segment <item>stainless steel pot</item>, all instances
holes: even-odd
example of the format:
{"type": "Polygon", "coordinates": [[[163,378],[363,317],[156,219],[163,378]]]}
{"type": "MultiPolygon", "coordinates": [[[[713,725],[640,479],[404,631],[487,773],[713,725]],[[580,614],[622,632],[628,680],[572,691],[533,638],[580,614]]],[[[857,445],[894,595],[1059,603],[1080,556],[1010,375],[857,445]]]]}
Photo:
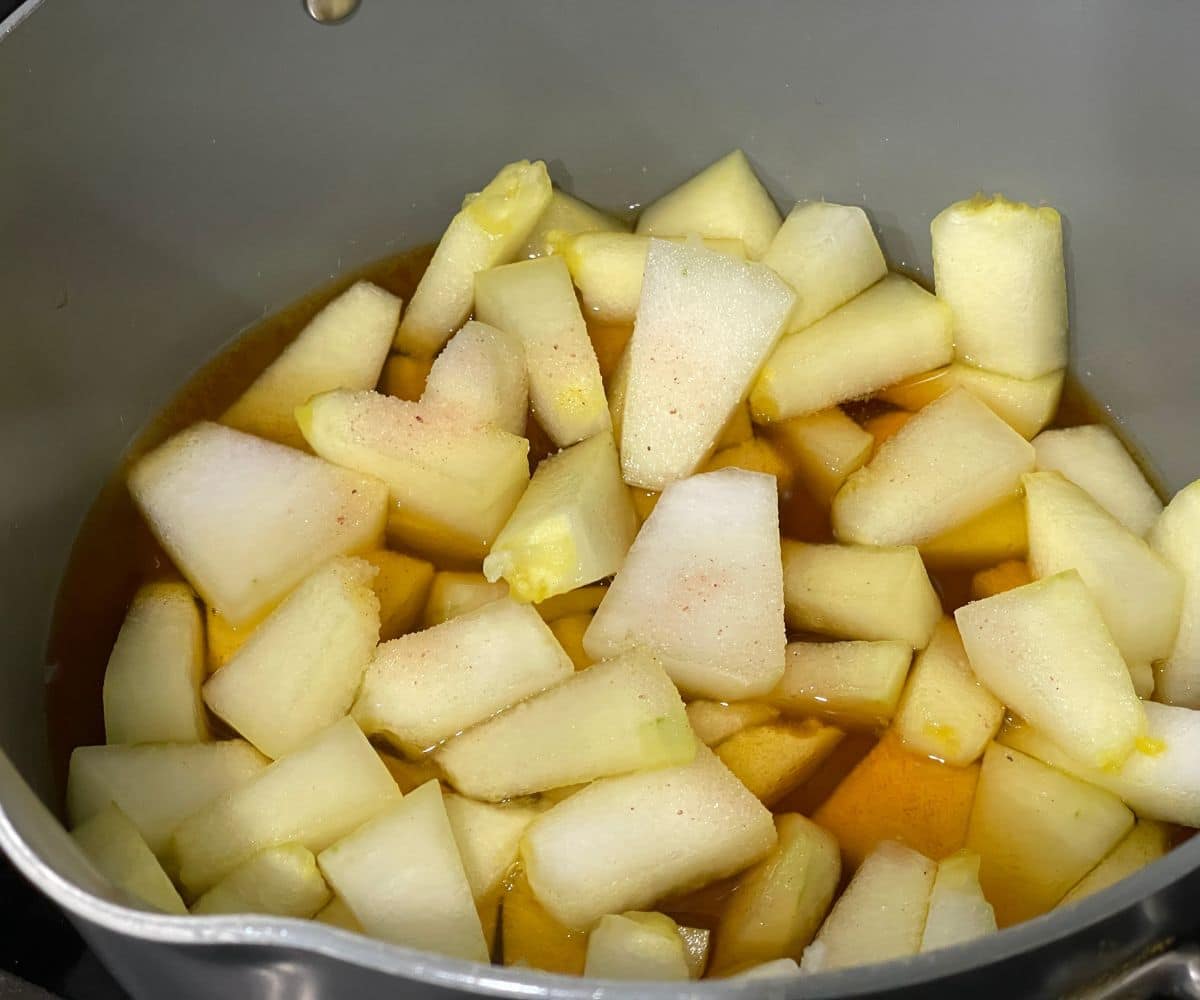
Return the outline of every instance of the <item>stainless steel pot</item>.
{"type": "Polygon", "coordinates": [[[1200,838],[1085,903],[972,944],[909,960],[792,982],[649,987],[606,985],[434,958],[303,922],[255,918],[171,919],[130,908],[89,871],[43,803],[52,802],[42,705],[44,639],[55,589],[80,516],[133,433],[231,333],[348,267],[436,237],[458,201],[498,164],[522,156],[547,156],[561,185],[605,206],[645,201],[734,145],[746,148],[782,203],[807,195],[867,204],[893,261],[928,272],[928,219],[945,204],[980,187],[1057,205],[1068,221],[1075,371],[1114,412],[1172,490],[1200,472],[1190,430],[1200,412],[1195,182],[1200,173],[1200,6],[1162,0],[1140,4],[1067,0],[722,3],[717,0],[367,2],[338,28],[315,25],[297,0],[91,3],[49,0],[27,4],[0,28],[0,293],[4,354],[0,369],[0,607],[0,743],[0,844],[21,870],[63,907],[129,990],[140,997],[398,997],[470,992],[529,997],[852,996],[884,991],[907,997],[1063,994],[1141,957],[1196,924],[1200,838]]]}

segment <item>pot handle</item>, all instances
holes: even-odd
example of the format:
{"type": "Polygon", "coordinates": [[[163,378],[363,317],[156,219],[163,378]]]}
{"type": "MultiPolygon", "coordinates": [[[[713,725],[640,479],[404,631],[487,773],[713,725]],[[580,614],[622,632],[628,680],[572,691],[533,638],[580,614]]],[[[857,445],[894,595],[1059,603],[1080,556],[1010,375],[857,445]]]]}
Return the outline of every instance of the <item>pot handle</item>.
{"type": "Polygon", "coordinates": [[[1167,997],[1182,1000],[1200,1000],[1200,943],[1187,943],[1157,955],[1138,965],[1078,995],[1077,1000],[1145,1000],[1152,997],[1167,997]]]}

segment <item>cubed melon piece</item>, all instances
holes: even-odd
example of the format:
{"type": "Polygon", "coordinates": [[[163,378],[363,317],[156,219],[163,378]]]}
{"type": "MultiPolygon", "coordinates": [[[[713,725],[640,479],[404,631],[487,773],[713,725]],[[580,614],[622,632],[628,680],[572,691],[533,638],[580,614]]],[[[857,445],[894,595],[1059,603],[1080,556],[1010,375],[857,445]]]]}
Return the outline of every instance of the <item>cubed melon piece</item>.
{"type": "Polygon", "coordinates": [[[553,807],[529,827],[520,851],[532,889],[548,911],[567,926],[584,927],[606,914],[645,907],[658,898],[734,874],[765,856],[775,844],[776,836],[771,814],[707,748],[700,746],[692,763],[598,780],[553,807]]]}
{"type": "Polygon", "coordinates": [[[480,558],[497,535],[528,483],[528,440],[494,427],[464,425],[445,413],[374,392],[338,391],[320,395],[297,411],[297,419],[312,448],[325,459],[378,478],[387,485],[395,505],[477,541],[480,558]]]}
{"type": "Polygon", "coordinates": [[[1031,583],[1033,579],[1027,562],[1023,560],[1007,560],[987,569],[978,571],[971,578],[971,600],[980,600],[1031,583]]]}
{"type": "Polygon", "coordinates": [[[597,664],[545,692],[527,700],[449,740],[435,755],[451,784],[462,793],[475,798],[497,801],[637,770],[685,764],[694,757],[696,744],[679,695],[663,668],[643,651],[632,651],[617,658],[597,664]]]}
{"type": "Polygon", "coordinates": [[[1182,574],[1099,505],[1080,487],[1054,472],[1037,472],[1023,477],[1026,500],[1030,565],[1035,577],[1046,577],[1072,569],[1078,572],[1094,598],[1113,639],[1127,663],[1147,663],[1169,656],[1179,627],[1184,583],[1182,574]]]}
{"type": "Polygon", "coordinates": [[[917,655],[893,723],[897,734],[909,749],[956,766],[964,766],[979,758],[998,730],[1003,720],[1004,707],[975,676],[953,619],[945,618],[939,622],[927,647],[917,655]]]}
{"type": "Polygon", "coordinates": [[[1082,761],[1099,767],[1117,767],[1131,753],[1147,722],[1125,664],[1109,632],[1093,596],[1077,572],[1072,570],[959,608],[954,615],[974,673],[998,699],[1082,761]]]}
{"type": "Polygon", "coordinates": [[[423,627],[430,627],[475,610],[491,602],[508,596],[509,588],[506,581],[489,582],[480,572],[462,571],[439,571],[434,575],[422,617],[423,627]]]}
{"type": "Polygon", "coordinates": [[[933,860],[896,842],[884,842],[865,860],[821,927],[815,940],[805,951],[801,965],[803,972],[821,972],[875,963],[916,954],[919,950],[937,867],[933,860]]]}
{"type": "Polygon", "coordinates": [[[235,627],[254,620],[330,557],[378,547],[386,511],[387,491],[383,482],[286,447],[212,423],[199,423],[180,433],[136,462],[127,480],[133,498],[174,563],[205,600],[235,627]]]}
{"type": "Polygon", "coordinates": [[[476,280],[476,318],[515,335],[523,345],[529,381],[529,393],[533,414],[555,444],[563,448],[611,428],[611,421],[598,363],[566,266],[561,257],[549,257],[515,263],[480,273],[476,280]]]}
{"type": "Polygon", "coordinates": [[[206,667],[207,673],[213,673],[227,663],[250,636],[257,622],[251,622],[239,627],[232,626],[221,613],[211,606],[206,606],[204,611],[205,623],[206,667]]]}
{"type": "Polygon", "coordinates": [[[766,423],[825,410],[839,403],[863,397],[910,376],[949,362],[953,349],[949,308],[910,279],[892,274],[809,327],[785,337],[766,362],[749,396],[755,422],[766,423]]]}
{"type": "Polygon", "coordinates": [[[1067,332],[1067,296],[1061,219],[1056,209],[1010,201],[1002,195],[985,196],[981,193],[947,207],[931,222],[932,251],[936,292],[953,309],[956,356],[969,364],[1019,378],[1031,379],[1065,367],[1068,359],[1067,332]]]}
{"type": "Polygon", "coordinates": [[[210,738],[209,728],[199,690],[205,674],[204,630],[194,595],[188,585],[177,583],[159,583],[143,586],[135,594],[109,658],[104,677],[103,702],[106,739],[109,744],[200,741],[210,738]]]}
{"type": "Polygon", "coordinates": [[[1021,474],[1032,470],[1034,455],[1033,447],[968,391],[957,388],[920,411],[893,437],[884,444],[869,464],[850,476],[833,501],[832,520],[835,533],[841,541],[878,545],[919,544],[959,525],[1017,493],[1021,474]]]}
{"type": "Polygon", "coordinates": [[[638,529],[631,497],[621,477],[619,456],[611,432],[604,431],[540,462],[528,487],[485,558],[482,571],[491,582],[504,577],[513,598],[521,602],[541,601],[615,574],[620,567],[638,529]]]}
{"type": "Polygon", "coordinates": [[[995,915],[991,905],[984,896],[979,880],[981,860],[977,854],[963,850],[943,860],[939,863],[930,899],[920,950],[925,952],[961,943],[995,932],[997,928],[995,915]]]}
{"type": "Polygon", "coordinates": [[[786,494],[790,489],[794,476],[792,468],[780,449],[765,439],[753,438],[716,452],[700,467],[702,472],[715,471],[726,468],[736,468],[770,475],[776,479],[780,494],[786,494]]]}
{"type": "Polygon", "coordinates": [[[345,717],[301,747],[197,810],[175,830],[173,841],[180,865],[181,883],[192,893],[204,892],[261,850],[292,841],[316,853],[341,838],[396,801],[401,794],[388,771],[353,720],[345,717]]]}
{"type": "Polygon", "coordinates": [[[503,597],[436,626],[381,645],[366,672],[352,714],[367,734],[380,734],[411,756],[419,753],[508,707],[573,675],[573,666],[547,626],[532,608],[503,597]]]}
{"type": "Polygon", "coordinates": [[[785,641],[782,576],[775,481],[766,475],[730,469],[692,477],[668,487],[642,528],[594,617],[584,639],[585,650],[595,659],[610,658],[638,645],[647,648],[661,661],[676,684],[687,694],[723,700],[754,697],[768,692],[782,675],[785,641]]]}
{"type": "Polygon", "coordinates": [[[690,702],[686,707],[688,720],[696,737],[707,746],[714,747],[735,734],[747,728],[774,721],[780,714],[778,709],[764,702],[746,701],[728,703],[701,699],[690,702]]]}
{"type": "Polygon", "coordinates": [[[535,604],[535,608],[544,620],[550,623],[560,618],[593,613],[599,606],[607,591],[607,585],[592,585],[578,588],[549,597],[535,604]]]}
{"type": "Polygon", "coordinates": [[[1049,911],[1080,878],[1097,865],[1133,826],[1135,817],[1115,795],[1050,767],[1018,751],[993,743],[985,753],[971,816],[966,846],[981,857],[979,877],[985,896],[993,906],[998,926],[1006,927],[1049,911]]]}
{"type": "Polygon", "coordinates": [[[323,873],[368,934],[390,942],[464,959],[487,962],[490,954],[437,781],[430,781],[320,853],[318,860],[323,873]]]}
{"type": "Polygon", "coordinates": [[[781,224],[778,208],[757,177],[744,152],[736,148],[645,208],[638,218],[636,232],[659,237],[697,235],[707,238],[729,238],[742,240],[750,257],[759,258],[765,253],[781,224]]]}
{"type": "Polygon", "coordinates": [[[772,268],[797,291],[797,300],[787,324],[789,332],[804,329],[860,294],[887,274],[887,265],[866,213],[859,207],[819,201],[799,202],[787,216],[762,258],[762,262],[772,268]]]}
{"type": "Polygon", "coordinates": [[[96,869],[117,887],[142,902],[171,914],[180,915],[187,913],[187,909],[168,876],[134,824],[116,805],[110,803],[74,829],[71,834],[72,838],[96,869]]]}
{"type": "Polygon", "coordinates": [[[654,240],[648,253],[636,324],[627,350],[629,367],[621,417],[620,445],[624,477],[629,484],[656,491],[696,470],[711,450],[730,416],[745,397],[755,375],[777,340],[796,295],[770,269],[700,247],[654,240]]]}
{"type": "Polygon", "coordinates": [[[366,560],[343,558],[333,560],[309,577],[260,625],[227,665],[204,684],[204,700],[212,711],[267,756],[276,759],[297,749],[319,732],[346,715],[379,639],[379,602],[371,586],[376,570],[366,560]]]}
{"type": "Polygon", "coordinates": [[[1190,708],[1200,708],[1200,480],[1177,493],[1152,529],[1148,537],[1153,548],[1182,574],[1184,584],[1179,627],[1172,647],[1157,671],[1156,694],[1160,700],[1190,708]]]}
{"type": "Polygon", "coordinates": [[[1057,905],[1064,906],[1101,891],[1132,874],[1166,854],[1171,845],[1170,829],[1165,825],[1152,819],[1138,819],[1133,828],[1090,873],[1084,876],[1057,905]]]}
{"type": "Polygon", "coordinates": [[[712,960],[712,972],[717,975],[783,957],[798,960],[813,938],[829,910],[841,876],[841,864],[838,844],[833,835],[802,815],[791,813],[775,817],[778,842],[772,853],[740,877],[737,888],[725,909],[716,930],[716,947],[712,960]]]}
{"type": "Polygon", "coordinates": [[[921,543],[919,547],[922,558],[932,570],[970,570],[1008,560],[1024,559],[1027,553],[1028,538],[1024,498],[1019,495],[1014,495],[957,526],[921,543]]]}
{"type": "Polygon", "coordinates": [[[372,585],[380,605],[379,617],[380,621],[379,640],[386,641],[398,637],[412,630],[420,620],[428,598],[434,576],[434,567],[427,561],[388,550],[379,550],[363,554],[362,558],[378,570],[372,585]]]}
{"type": "Polygon", "coordinates": [[[1053,767],[1108,790],[1123,800],[1141,816],[1191,827],[1200,826],[1200,711],[1152,702],[1143,702],[1147,723],[1146,736],[1120,767],[1100,769],[1080,762],[1061,748],[1045,734],[1028,725],[1005,725],[997,741],[1038,758],[1053,767]]]}
{"type": "Polygon", "coordinates": [[[555,188],[547,205],[538,219],[523,248],[517,255],[518,259],[539,257],[561,252],[561,245],[565,238],[581,233],[604,232],[626,232],[629,227],[627,223],[573,196],[555,188]]]}
{"type": "Polygon", "coordinates": [[[517,860],[520,841],[526,829],[539,813],[534,807],[516,804],[496,804],[481,802],[453,794],[445,794],[443,801],[473,897],[479,902],[495,890],[517,860]]]}
{"type": "Polygon", "coordinates": [[[874,438],[837,407],[779,422],[771,427],[771,436],[793,465],[806,490],[817,500],[827,506],[846,479],[868,461],[874,448],[874,438]]]}
{"type": "Polygon", "coordinates": [[[294,416],[296,408],[320,393],[336,389],[366,390],[376,388],[396,330],[402,304],[398,297],[367,281],[359,281],[325,306],[284,350],[221,416],[221,424],[303,450],[305,443],[294,416]]]}
{"type": "Polygon", "coordinates": [[[583,613],[557,618],[549,623],[551,631],[571,660],[576,670],[584,670],[596,661],[585,651],[583,640],[593,618],[592,613],[583,613]]]}
{"type": "Polygon", "coordinates": [[[589,935],[584,975],[592,978],[622,980],[655,981],[685,980],[691,977],[683,940],[674,921],[661,913],[645,912],[631,912],[624,914],[609,914],[600,919],[589,935]]]}
{"type": "Polygon", "coordinates": [[[330,901],[330,893],[311,851],[297,844],[285,844],[264,850],[243,863],[205,893],[192,905],[191,912],[197,915],[259,913],[285,917],[311,918],[330,901]]]}
{"type": "Polygon", "coordinates": [[[449,419],[468,425],[491,425],[517,436],[523,436],[528,408],[528,382],[523,345],[515,335],[477,321],[470,321],[452,337],[432,364],[421,399],[426,408],[443,411],[449,419]]]}
{"type": "Polygon", "coordinates": [[[588,932],[565,926],[547,911],[535,896],[524,873],[519,873],[503,896],[501,914],[502,961],[505,966],[518,966],[569,975],[582,975],[585,967],[588,932]]]}
{"type": "Polygon", "coordinates": [[[956,362],[948,366],[918,375],[885,389],[879,393],[879,398],[910,411],[916,411],[956,387],[966,388],[985,403],[1023,437],[1030,439],[1050,423],[1057,411],[1066,370],[1054,371],[1035,379],[1019,379],[956,362]]]}
{"type": "Polygon", "coordinates": [[[800,721],[781,721],[745,728],[724,740],[716,749],[717,756],[760,801],[769,806],[773,805],[811,777],[834,750],[843,737],[841,730],[811,718],[800,721]]]}
{"type": "Polygon", "coordinates": [[[522,160],[504,166],[480,193],[467,196],[460,211],[451,220],[401,319],[393,346],[404,354],[432,357],[469,316],[475,301],[475,273],[512,261],[519,255],[551,200],[552,187],[544,162],[522,160]]]}
{"type": "Polygon", "coordinates": [[[941,604],[915,547],[878,548],[864,546],[818,545],[786,541],[782,542],[785,612],[788,627],[847,639],[898,640],[917,650],[925,646],[941,614],[941,604]]]}
{"type": "MultiPolygon", "coordinates": [[[[582,300],[584,312],[591,319],[606,323],[634,323],[642,291],[645,266],[651,238],[645,235],[605,232],[583,234],[565,241],[560,251],[582,300]]],[[[745,259],[745,248],[740,240],[696,240],[709,249],[741,259],[745,259]]],[[[671,242],[687,242],[675,237],[671,242]]]]}
{"type": "Polygon", "coordinates": [[[896,712],[912,658],[912,648],[908,643],[894,640],[825,643],[797,642],[787,645],[785,673],[768,697],[770,702],[788,714],[827,716],[848,726],[874,728],[887,724],[896,712]]]}
{"type": "Polygon", "coordinates": [[[853,871],[881,842],[897,840],[935,859],[943,858],[964,846],[980,766],[954,767],[908,751],[894,731],[890,729],[811,816],[838,838],[846,865],[853,871]]]}
{"type": "Polygon", "coordinates": [[[411,357],[405,355],[393,354],[385,363],[381,377],[379,391],[398,398],[414,402],[418,401],[424,393],[427,380],[433,364],[432,359],[411,357]]]}
{"type": "Polygon", "coordinates": [[[167,858],[170,837],[181,822],[229,790],[248,781],[263,771],[269,762],[251,746],[240,739],[207,743],[100,746],[76,747],[71,756],[67,787],[67,813],[72,825],[80,824],[103,810],[111,801],[129,818],[155,854],[161,859],[167,858]]]}
{"type": "Polygon", "coordinates": [[[362,926],[344,901],[334,895],[329,903],[313,916],[313,920],[327,925],[356,933],[363,933],[362,926]]]}
{"type": "Polygon", "coordinates": [[[1045,431],[1033,441],[1038,469],[1058,472],[1090,494],[1093,499],[1136,535],[1145,536],[1163,510],[1162,502],[1136,462],[1110,428],[1102,425],[1086,425],[1045,431]]]}

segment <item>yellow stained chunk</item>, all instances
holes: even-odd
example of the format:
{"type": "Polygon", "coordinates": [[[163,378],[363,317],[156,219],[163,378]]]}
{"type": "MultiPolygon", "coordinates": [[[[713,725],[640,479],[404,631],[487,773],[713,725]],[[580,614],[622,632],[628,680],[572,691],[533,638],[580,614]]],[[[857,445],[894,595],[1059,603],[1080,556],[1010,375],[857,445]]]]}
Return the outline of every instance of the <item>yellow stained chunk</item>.
{"type": "Polygon", "coordinates": [[[1023,560],[1008,560],[995,566],[976,572],[971,581],[971,596],[973,600],[980,600],[1031,583],[1033,579],[1027,563],[1023,560]]]}
{"type": "Polygon", "coordinates": [[[378,550],[365,554],[362,558],[376,567],[378,571],[372,586],[380,604],[380,641],[387,641],[413,630],[419,621],[427,600],[434,576],[434,568],[430,562],[387,550],[378,550]]]}
{"type": "Polygon", "coordinates": [[[782,452],[767,440],[756,438],[751,438],[738,444],[717,452],[703,465],[700,471],[715,471],[719,469],[733,467],[771,475],[776,478],[780,492],[787,491],[793,479],[793,472],[782,452]]]}
{"type": "Polygon", "coordinates": [[[508,594],[508,585],[505,581],[489,582],[480,572],[442,571],[434,574],[421,625],[426,628],[436,625],[476,609],[508,594]]]}
{"type": "Polygon", "coordinates": [[[920,552],[927,565],[934,568],[967,569],[986,567],[1003,561],[1024,559],[1027,551],[1027,534],[1025,509],[1023,497],[1014,496],[958,526],[919,545],[920,552]]]}
{"type": "Polygon", "coordinates": [[[432,359],[411,357],[406,355],[393,354],[385,363],[380,383],[380,392],[405,400],[415,402],[419,400],[424,393],[426,382],[433,363],[432,359]]]}
{"type": "Polygon", "coordinates": [[[810,719],[798,722],[782,721],[746,728],[724,740],[716,749],[717,756],[759,800],[768,805],[775,803],[813,775],[842,738],[842,730],[810,719]]]}

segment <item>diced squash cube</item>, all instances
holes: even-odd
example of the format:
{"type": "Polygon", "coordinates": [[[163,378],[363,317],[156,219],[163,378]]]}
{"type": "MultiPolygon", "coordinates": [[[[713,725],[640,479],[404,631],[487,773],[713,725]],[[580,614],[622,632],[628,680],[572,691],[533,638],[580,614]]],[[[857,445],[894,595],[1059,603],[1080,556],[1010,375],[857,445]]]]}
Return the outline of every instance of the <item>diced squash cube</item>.
{"type": "Polygon", "coordinates": [[[434,568],[429,562],[389,550],[378,550],[362,555],[365,561],[376,567],[377,573],[372,585],[380,606],[379,641],[387,641],[411,631],[419,622],[426,604],[434,576],[434,568]]]}
{"type": "Polygon", "coordinates": [[[108,660],[103,687],[103,704],[107,743],[191,742],[209,739],[210,733],[199,688],[205,673],[204,630],[193,592],[183,583],[164,583],[144,585],[135,595],[108,660]]]}
{"type": "Polygon", "coordinates": [[[959,359],[973,365],[1019,378],[1032,379],[1067,366],[1067,295],[1060,214],[1049,206],[1036,207],[1011,201],[999,194],[988,197],[981,193],[947,207],[930,224],[936,293],[953,309],[956,352],[959,359]]]}
{"type": "Polygon", "coordinates": [[[783,677],[767,699],[788,714],[826,716],[847,726],[874,728],[888,723],[896,711],[912,659],[912,648],[906,643],[893,640],[825,643],[797,642],[787,646],[787,664],[783,677]]]}
{"type": "Polygon", "coordinates": [[[995,566],[979,571],[973,575],[971,582],[971,600],[980,600],[1034,582],[1027,562],[1023,560],[1007,560],[995,566]]]}
{"type": "Polygon", "coordinates": [[[379,546],[388,494],[382,482],[286,447],[212,423],[199,423],[180,433],[139,460],[129,474],[129,492],[174,563],[202,597],[235,627],[253,621],[329,558],[379,546]]]}
{"type": "Polygon", "coordinates": [[[515,260],[552,199],[552,186],[543,161],[521,161],[506,165],[477,195],[469,195],[447,228],[401,319],[394,346],[401,353],[432,357],[469,316],[475,301],[475,273],[515,260]]]}
{"type": "Polygon", "coordinates": [[[186,915],[187,909],[168,876],[136,827],[114,803],[109,805],[72,830],[72,838],[98,871],[120,889],[146,904],[171,914],[186,915]]]}
{"type": "Polygon", "coordinates": [[[844,736],[842,731],[813,719],[773,722],[743,729],[720,743],[716,750],[717,756],[760,801],[769,806],[773,805],[814,774],[844,736]]]}
{"type": "Polygon", "coordinates": [[[643,913],[608,914],[600,919],[589,935],[584,975],[595,978],[646,981],[686,980],[691,976],[683,940],[674,921],[661,913],[643,913]]]}
{"type": "Polygon", "coordinates": [[[927,565],[934,569],[963,570],[993,565],[998,562],[1025,558],[1027,551],[1027,522],[1023,497],[1017,495],[1004,500],[980,514],[920,544],[920,553],[927,565]]]}
{"type": "Polygon", "coordinates": [[[447,794],[442,798],[473,897],[480,903],[496,889],[517,860],[520,841],[525,830],[538,814],[537,808],[515,804],[500,805],[475,801],[455,794],[447,794]]]}
{"type": "Polygon", "coordinates": [[[874,446],[874,438],[839,409],[834,408],[782,421],[772,426],[772,438],[781,448],[794,467],[806,490],[826,507],[846,479],[869,460],[874,446]]]}
{"type": "Polygon", "coordinates": [[[551,631],[566,653],[577,671],[590,667],[595,661],[585,650],[583,640],[594,616],[590,612],[559,617],[549,623],[551,631]]]}
{"type": "Polygon", "coordinates": [[[616,217],[562,191],[555,188],[547,205],[538,219],[523,248],[517,255],[518,259],[532,258],[561,252],[560,246],[566,237],[581,233],[602,232],[626,232],[629,226],[616,217]]]}
{"type": "Polygon", "coordinates": [[[980,883],[995,912],[998,926],[1006,927],[1049,911],[1078,880],[1100,862],[1133,826],[1135,817],[1114,795],[1047,766],[1021,752],[993,743],[985,753],[971,816],[966,846],[981,857],[980,883]]]}
{"type": "Polygon", "coordinates": [[[607,592],[607,585],[592,585],[577,588],[548,598],[535,604],[536,609],[544,621],[551,623],[559,618],[593,613],[599,606],[607,592]]]}
{"type": "Polygon", "coordinates": [[[565,926],[541,905],[522,872],[514,881],[503,897],[501,916],[502,962],[507,966],[523,966],[544,971],[573,975],[582,975],[585,967],[588,933],[565,926]]]}
{"type": "Polygon", "coordinates": [[[330,892],[317,866],[315,857],[308,849],[296,844],[286,844],[266,849],[250,858],[201,896],[192,906],[191,913],[200,915],[259,913],[285,917],[311,918],[330,901],[330,892]]]}
{"type": "Polygon", "coordinates": [[[1104,859],[1075,885],[1057,905],[1064,906],[1101,891],[1132,874],[1166,854],[1170,847],[1170,831],[1164,824],[1148,819],[1138,819],[1132,830],[1106,855],[1104,859]]]}
{"type": "Polygon", "coordinates": [[[385,363],[380,382],[380,392],[408,401],[417,402],[422,397],[433,362],[431,358],[418,358],[405,355],[393,354],[385,363]]]}
{"type": "Polygon", "coordinates": [[[437,625],[475,610],[491,602],[508,596],[509,589],[506,581],[489,582],[480,572],[440,571],[434,574],[422,618],[422,625],[427,628],[437,625]]]}
{"type": "Polygon", "coordinates": [[[980,856],[964,849],[940,862],[930,899],[920,950],[924,952],[965,942],[996,931],[997,927],[993,908],[984,896],[979,880],[980,856]]]}
{"type": "Polygon", "coordinates": [[[725,468],[737,468],[773,476],[777,480],[779,492],[784,493],[789,489],[793,478],[793,470],[781,450],[765,439],[753,438],[715,453],[702,465],[702,471],[715,471],[725,468]]]}
{"type": "Polygon", "coordinates": [[[760,725],[774,721],[779,715],[778,709],[762,702],[746,701],[729,703],[705,700],[697,700],[689,703],[686,708],[688,720],[697,738],[707,746],[714,747],[735,734],[749,727],[760,725]]]}
{"type": "Polygon", "coordinates": [[[959,608],[955,617],[972,669],[985,686],[1009,708],[1059,742],[1081,761],[1099,767],[1117,767],[1132,752],[1147,723],[1125,664],[1104,623],[1100,610],[1077,572],[1072,570],[959,608]]]}
{"type": "Polygon", "coordinates": [[[453,336],[432,364],[421,400],[425,408],[444,412],[450,420],[467,425],[491,425],[517,436],[523,436],[528,408],[528,379],[523,345],[515,335],[472,320],[453,336]]]}
{"type": "Polygon", "coordinates": [[[842,402],[860,398],[910,376],[949,362],[953,349],[949,308],[908,278],[893,274],[802,331],[786,335],[766,362],[749,396],[755,422],[766,423],[822,411],[842,402]]]}
{"type": "Polygon", "coordinates": [[[1200,480],[1177,492],[1150,532],[1149,539],[1153,549],[1182,574],[1184,585],[1179,627],[1169,654],[1159,666],[1155,689],[1159,700],[1192,708],[1200,708],[1200,480]]]}

